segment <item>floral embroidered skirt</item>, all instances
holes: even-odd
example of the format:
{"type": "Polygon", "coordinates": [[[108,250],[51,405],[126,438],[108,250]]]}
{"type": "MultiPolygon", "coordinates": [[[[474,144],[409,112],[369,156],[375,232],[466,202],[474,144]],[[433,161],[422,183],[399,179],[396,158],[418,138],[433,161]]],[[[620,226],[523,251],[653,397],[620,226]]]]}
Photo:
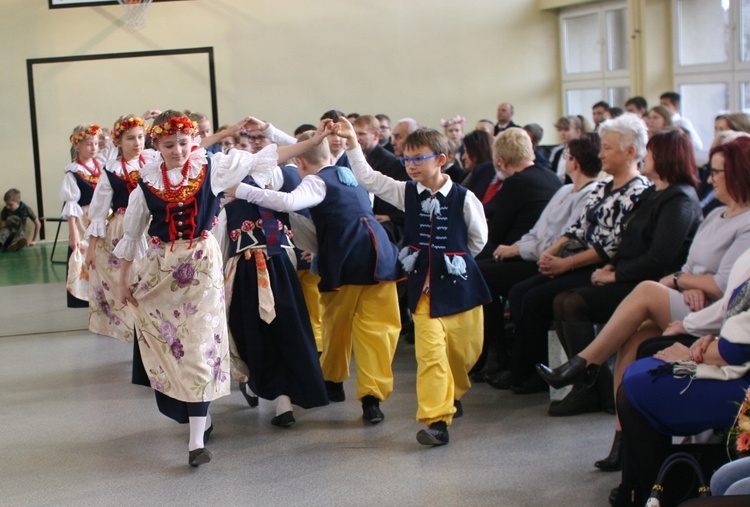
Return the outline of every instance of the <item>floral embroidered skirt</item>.
{"type": "MultiPolygon", "coordinates": [[[[116,213],[108,223],[105,238],[97,240],[95,255],[96,269],[89,272],[89,281],[91,289],[91,294],[89,308],[89,330],[94,333],[112,337],[132,344],[133,338],[133,316],[130,308],[120,302],[119,283],[121,260],[113,255],[113,251],[123,233],[123,214],[116,213]]],[[[132,272],[139,272],[140,261],[134,261],[132,272]]]]}
{"type": "Polygon", "coordinates": [[[88,211],[88,206],[83,206],[84,217],[78,217],[77,224],[77,228],[80,241],[80,248],[74,252],[69,249],[68,267],[66,288],[68,293],[79,300],[85,302],[89,301],[90,294],[89,275],[88,269],[85,264],[85,259],[89,241],[84,238],[85,231],[89,224],[88,211]]]}
{"type": "Polygon", "coordinates": [[[139,306],[132,308],[141,360],[152,388],[173,399],[191,403],[211,401],[230,394],[229,356],[222,270],[222,258],[218,244],[212,234],[208,234],[206,238],[195,238],[192,243],[182,240],[171,243],[151,244],[146,256],[138,267],[137,285],[133,294],[139,306]]]}

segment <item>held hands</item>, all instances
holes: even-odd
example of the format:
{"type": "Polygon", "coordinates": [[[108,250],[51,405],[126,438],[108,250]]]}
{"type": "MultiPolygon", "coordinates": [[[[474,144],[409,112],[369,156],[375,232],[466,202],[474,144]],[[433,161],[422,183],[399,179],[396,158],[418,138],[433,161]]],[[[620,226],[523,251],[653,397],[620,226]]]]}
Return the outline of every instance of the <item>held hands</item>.
{"type": "Polygon", "coordinates": [[[339,121],[334,124],[334,132],[340,137],[346,140],[348,145],[348,149],[353,149],[357,147],[358,143],[356,134],[352,125],[344,116],[339,117],[339,121]]]}
{"type": "Polygon", "coordinates": [[[570,258],[563,258],[552,255],[546,254],[543,254],[538,262],[540,273],[551,278],[561,275],[570,270],[570,258]]]}
{"type": "Polygon", "coordinates": [[[600,286],[610,284],[616,282],[616,278],[614,268],[615,267],[611,265],[607,265],[602,268],[597,269],[592,273],[591,280],[592,285],[600,286]]]}
{"type": "Polygon", "coordinates": [[[241,183],[237,183],[237,184],[229,188],[224,190],[224,192],[225,196],[233,198],[237,197],[236,196],[236,191],[240,184],[241,183]]]}
{"type": "Polygon", "coordinates": [[[144,120],[148,120],[154,118],[160,114],[161,114],[161,111],[157,109],[150,109],[145,111],[141,117],[144,120]]]}
{"type": "Polygon", "coordinates": [[[674,343],[669,347],[656,353],[653,357],[668,363],[672,363],[680,361],[690,361],[691,359],[689,348],[681,343],[674,343]]]}
{"type": "Polygon", "coordinates": [[[707,302],[705,294],[702,290],[698,289],[689,289],[683,291],[684,301],[686,305],[688,305],[693,312],[703,309],[706,306],[707,302]]]}

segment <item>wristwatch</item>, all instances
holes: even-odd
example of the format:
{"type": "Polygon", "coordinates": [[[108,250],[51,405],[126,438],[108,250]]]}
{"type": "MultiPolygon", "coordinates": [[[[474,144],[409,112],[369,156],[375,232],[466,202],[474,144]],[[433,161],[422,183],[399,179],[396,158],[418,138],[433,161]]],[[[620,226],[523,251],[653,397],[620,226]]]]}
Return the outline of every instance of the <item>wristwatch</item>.
{"type": "Polygon", "coordinates": [[[678,281],[680,277],[683,273],[682,271],[677,271],[679,272],[674,273],[673,278],[673,283],[675,287],[678,291],[682,291],[681,290],[678,284],[678,281]]]}

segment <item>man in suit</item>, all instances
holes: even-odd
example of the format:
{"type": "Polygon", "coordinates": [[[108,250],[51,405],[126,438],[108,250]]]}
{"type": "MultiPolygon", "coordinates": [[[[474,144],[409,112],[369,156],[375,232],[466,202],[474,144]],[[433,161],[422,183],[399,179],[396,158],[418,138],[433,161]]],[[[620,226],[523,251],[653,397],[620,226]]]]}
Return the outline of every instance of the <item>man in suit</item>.
{"type": "Polygon", "coordinates": [[[519,127],[512,120],[514,113],[514,108],[512,104],[508,103],[502,103],[498,105],[497,114],[497,123],[494,130],[494,136],[505,130],[511,127],[519,127]]]}

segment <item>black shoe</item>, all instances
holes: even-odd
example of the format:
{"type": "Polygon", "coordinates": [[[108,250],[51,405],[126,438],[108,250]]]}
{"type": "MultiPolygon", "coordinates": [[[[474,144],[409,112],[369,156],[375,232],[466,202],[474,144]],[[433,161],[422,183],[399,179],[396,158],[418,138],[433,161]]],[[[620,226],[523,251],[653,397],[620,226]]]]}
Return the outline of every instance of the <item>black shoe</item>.
{"type": "Polygon", "coordinates": [[[594,465],[600,470],[608,472],[621,470],[622,464],[622,447],[623,437],[621,431],[616,431],[609,455],[604,459],[597,461],[594,465]]]}
{"type": "Polygon", "coordinates": [[[536,364],[536,370],[544,381],[551,386],[558,389],[570,385],[579,385],[590,386],[594,384],[599,370],[599,365],[591,364],[587,366],[586,360],[577,355],[565,363],[555,369],[551,369],[543,364],[536,364]]]}
{"type": "Polygon", "coordinates": [[[411,344],[415,344],[415,340],[414,325],[412,320],[406,323],[402,323],[402,328],[399,336],[399,340],[403,340],[411,344]]]}
{"type": "Polygon", "coordinates": [[[363,419],[373,424],[379,423],[384,419],[384,415],[379,406],[379,400],[373,396],[367,395],[362,398],[363,419]]]}
{"type": "Polygon", "coordinates": [[[189,466],[196,467],[202,464],[210,463],[212,457],[211,452],[204,448],[199,448],[189,452],[189,466]]]}
{"type": "Polygon", "coordinates": [[[343,382],[325,381],[325,384],[328,396],[329,401],[334,402],[341,402],[345,401],[345,393],[344,391],[343,382]]]}
{"type": "Polygon", "coordinates": [[[483,383],[487,382],[488,375],[485,374],[481,371],[478,372],[469,374],[469,378],[472,383],[483,383]]]}
{"type": "Polygon", "coordinates": [[[456,411],[453,416],[454,419],[457,418],[461,417],[463,415],[463,411],[462,404],[460,400],[454,400],[454,406],[456,409],[456,411]]]}
{"type": "Polygon", "coordinates": [[[522,395],[539,393],[544,392],[548,392],[549,388],[547,384],[536,374],[533,374],[525,380],[519,385],[511,385],[510,389],[513,393],[522,395]]]}
{"type": "Polygon", "coordinates": [[[288,411],[272,418],[271,424],[275,426],[287,428],[291,426],[296,422],[292,411],[288,411]]]}
{"type": "Polygon", "coordinates": [[[572,416],[585,413],[596,412],[600,410],[600,400],[599,395],[595,387],[588,387],[575,386],[572,390],[566,397],[558,401],[552,402],[548,410],[548,415],[555,417],[572,416]]]}
{"type": "Polygon", "coordinates": [[[212,433],[213,429],[213,424],[207,428],[204,432],[203,439],[204,446],[209,441],[211,433],[212,433]]]}
{"type": "Polygon", "coordinates": [[[513,379],[513,373],[509,370],[505,370],[486,376],[486,380],[487,384],[494,388],[502,390],[506,390],[510,389],[513,379]]]}
{"type": "Polygon", "coordinates": [[[242,394],[251,408],[256,408],[259,404],[259,400],[258,396],[252,396],[247,393],[246,388],[247,384],[243,382],[239,382],[239,388],[242,394]]]}
{"type": "Polygon", "coordinates": [[[441,421],[434,423],[427,428],[419,431],[416,436],[418,442],[423,445],[436,446],[445,445],[449,443],[449,435],[446,423],[441,421]]]}

